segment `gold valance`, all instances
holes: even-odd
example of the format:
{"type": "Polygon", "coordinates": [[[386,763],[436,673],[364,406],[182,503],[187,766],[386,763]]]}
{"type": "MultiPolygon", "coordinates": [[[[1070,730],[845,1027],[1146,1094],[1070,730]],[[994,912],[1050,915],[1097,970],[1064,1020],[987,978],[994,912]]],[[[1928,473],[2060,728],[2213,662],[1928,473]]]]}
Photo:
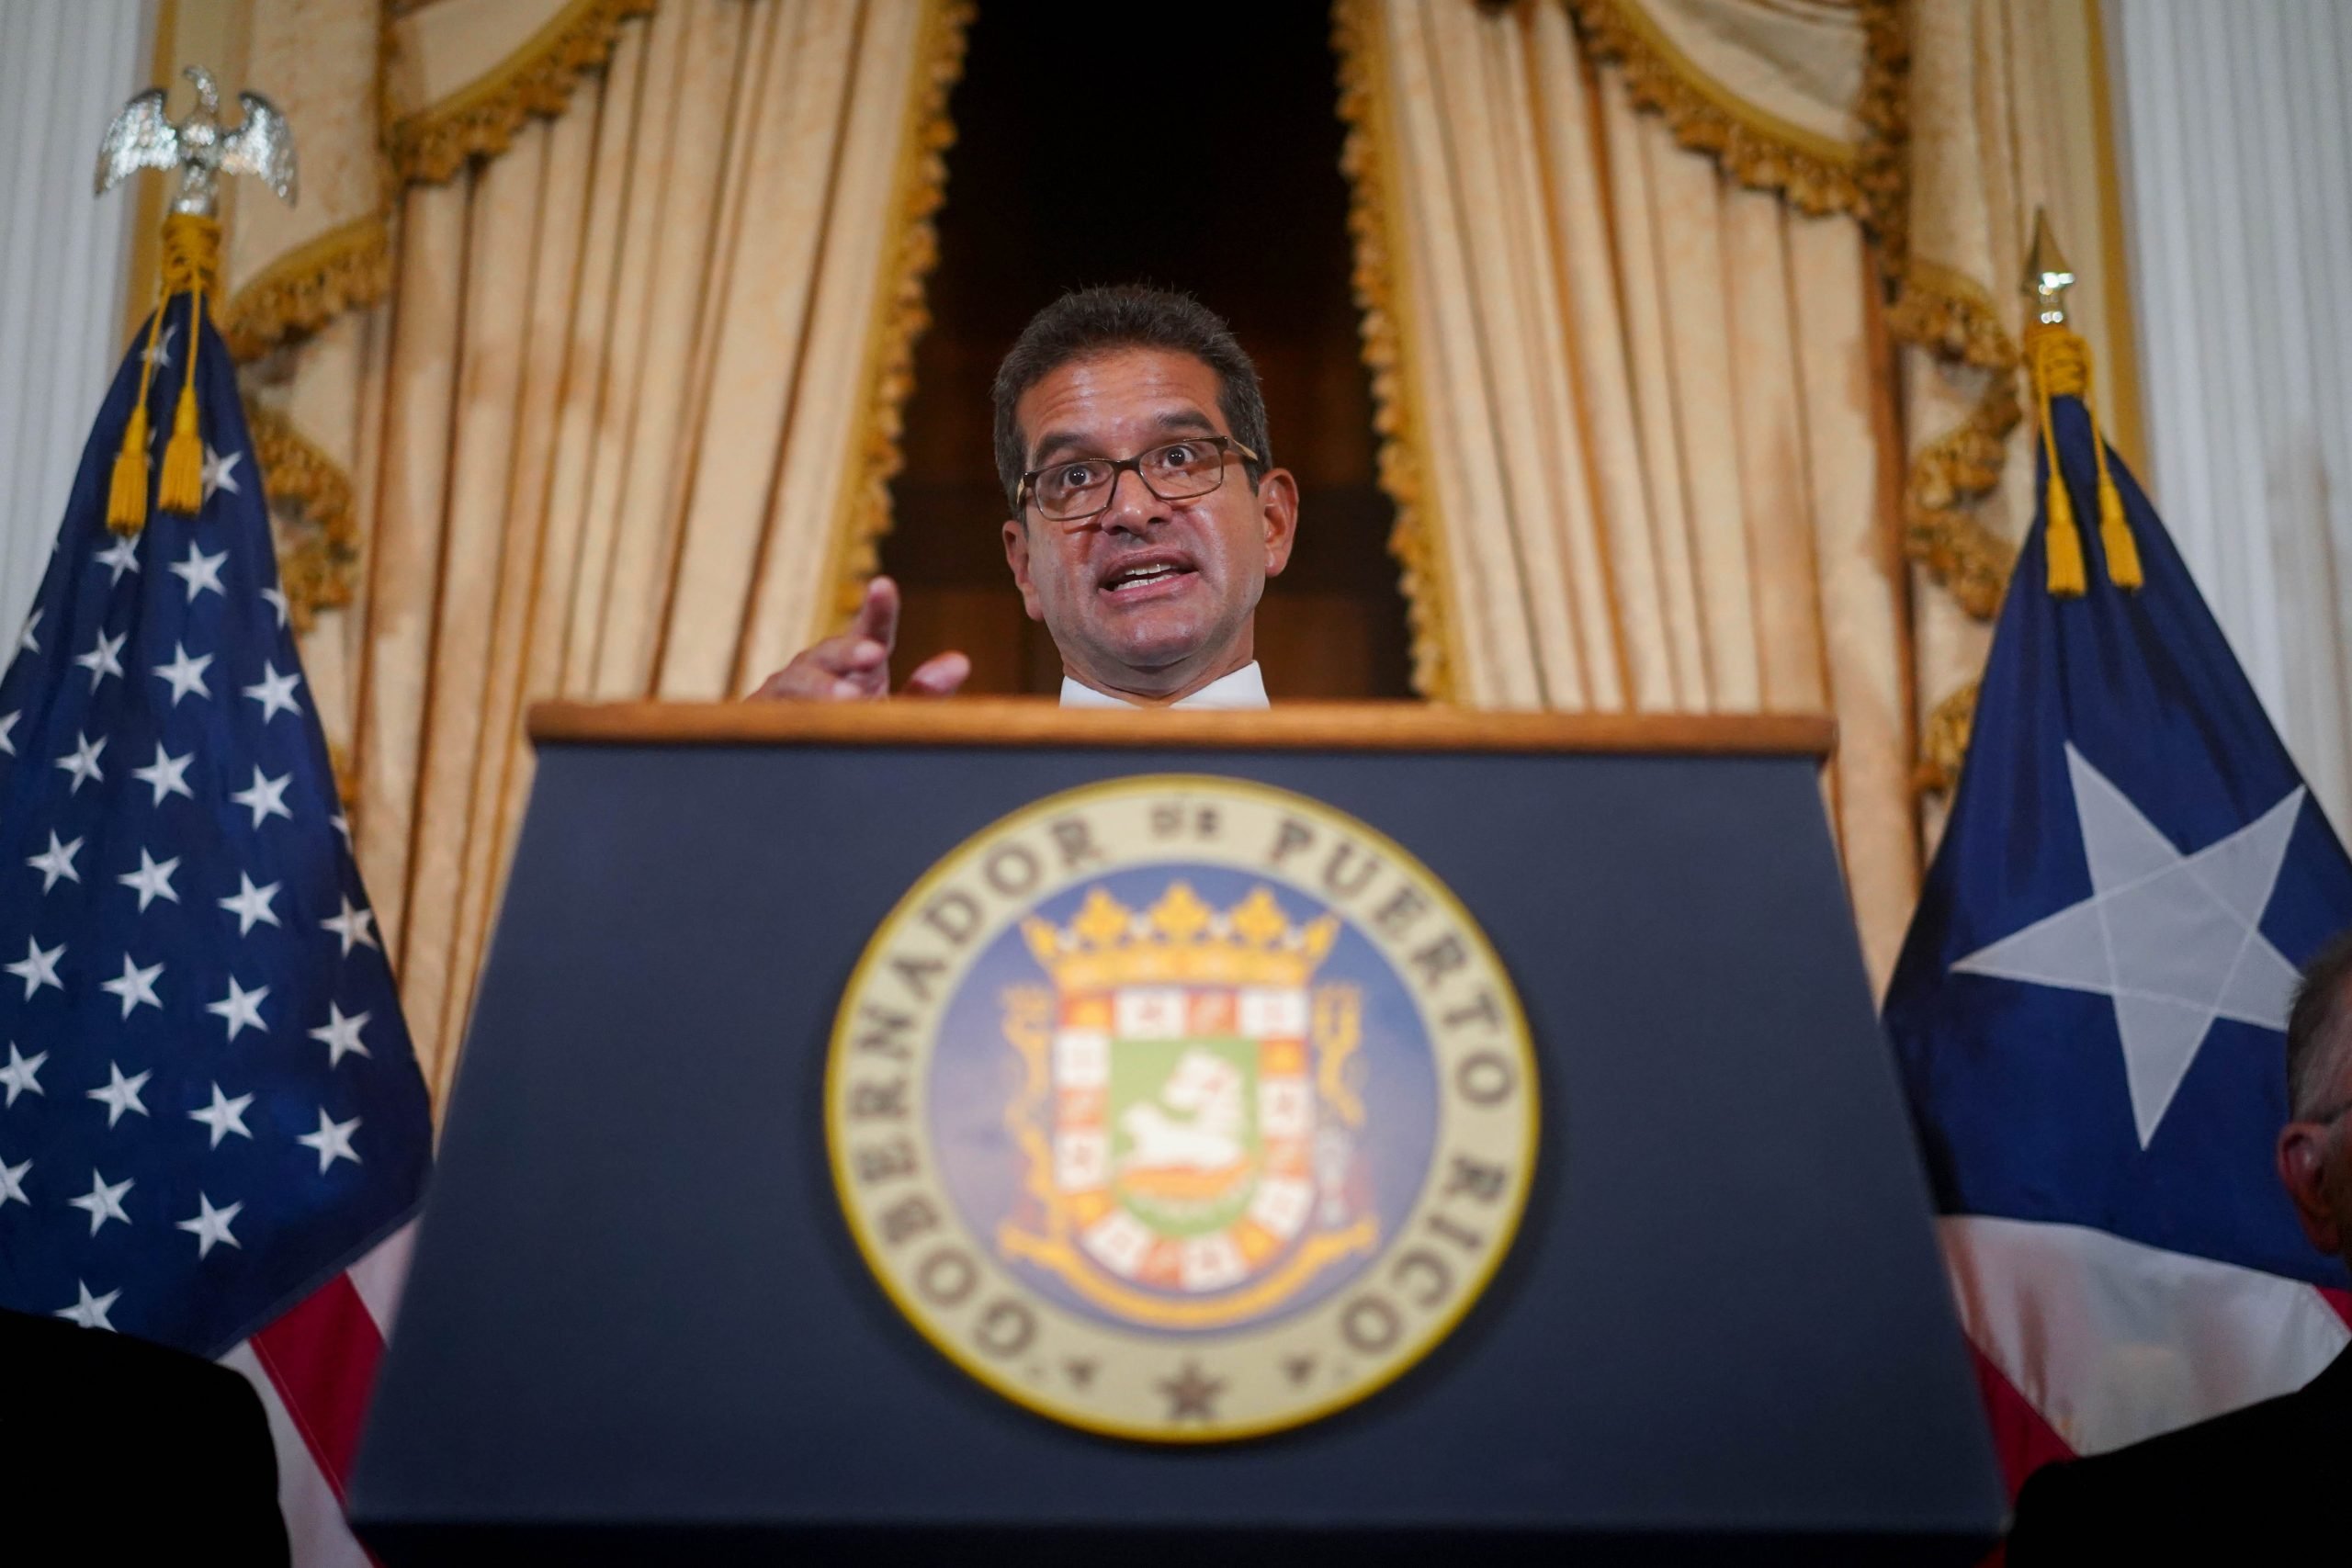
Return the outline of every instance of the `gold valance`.
{"type": "Polygon", "coordinates": [[[620,22],[653,12],[656,0],[425,0],[403,8],[387,28],[384,83],[385,147],[394,172],[402,179],[438,182],[451,178],[469,158],[503,153],[528,115],[559,115],[567,107],[580,76],[608,60],[620,22]]]}

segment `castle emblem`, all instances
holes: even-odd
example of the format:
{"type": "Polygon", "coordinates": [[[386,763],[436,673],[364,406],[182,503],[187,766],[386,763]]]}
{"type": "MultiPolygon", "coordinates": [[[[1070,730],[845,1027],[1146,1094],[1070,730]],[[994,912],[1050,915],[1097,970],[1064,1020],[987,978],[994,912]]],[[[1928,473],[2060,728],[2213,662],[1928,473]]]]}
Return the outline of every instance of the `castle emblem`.
{"type": "Polygon", "coordinates": [[[828,1138],[849,1228],[885,1289],[933,1344],[1000,1393],[1058,1420],[1124,1436],[1191,1440],[1241,1436],[1296,1424],[1363,1398],[1426,1354],[1467,1310],[1510,1244],[1533,1168],[1534,1057],[1506,973],[1466,912],[1404,849],[1318,802],[1234,780],[1158,775],[1092,786],[1046,800],[983,831],[933,868],[881,926],[845,992],[828,1069],[828,1138]]]}

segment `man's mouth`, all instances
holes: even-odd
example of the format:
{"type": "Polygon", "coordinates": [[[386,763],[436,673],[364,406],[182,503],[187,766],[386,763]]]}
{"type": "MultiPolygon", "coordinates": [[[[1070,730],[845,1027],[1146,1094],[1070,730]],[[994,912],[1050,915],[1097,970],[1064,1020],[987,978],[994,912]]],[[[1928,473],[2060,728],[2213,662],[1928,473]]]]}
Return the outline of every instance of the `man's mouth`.
{"type": "Polygon", "coordinates": [[[1122,604],[1161,597],[1182,591],[1182,585],[1198,574],[1188,557],[1168,552],[1152,552],[1124,560],[1107,570],[1099,581],[1100,592],[1122,604]]]}

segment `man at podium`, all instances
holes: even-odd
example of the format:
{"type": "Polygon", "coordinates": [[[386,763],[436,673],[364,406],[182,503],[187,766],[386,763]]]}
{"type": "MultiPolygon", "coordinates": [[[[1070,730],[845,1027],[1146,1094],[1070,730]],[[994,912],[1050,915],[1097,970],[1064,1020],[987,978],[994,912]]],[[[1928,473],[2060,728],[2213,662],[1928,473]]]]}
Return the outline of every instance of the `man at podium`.
{"type": "MultiPolygon", "coordinates": [[[[1029,616],[1046,625],[1063,660],[1062,706],[1262,708],[1268,702],[1254,652],[1254,618],[1266,580],[1283,571],[1295,533],[1298,490],[1291,472],[1271,465],[1265,405],[1255,366],[1219,317],[1188,296],[1136,287],[1091,288],[1063,296],[1032,319],[1000,367],[993,389],[996,463],[1012,516],[1001,525],[1006,557],[1029,616]]],[[[830,702],[887,697],[900,599],[890,579],[876,578],[849,628],[804,650],[758,689],[758,696],[830,702]]],[[[967,656],[950,650],[928,658],[907,676],[904,695],[953,695],[971,672],[967,656]]]]}

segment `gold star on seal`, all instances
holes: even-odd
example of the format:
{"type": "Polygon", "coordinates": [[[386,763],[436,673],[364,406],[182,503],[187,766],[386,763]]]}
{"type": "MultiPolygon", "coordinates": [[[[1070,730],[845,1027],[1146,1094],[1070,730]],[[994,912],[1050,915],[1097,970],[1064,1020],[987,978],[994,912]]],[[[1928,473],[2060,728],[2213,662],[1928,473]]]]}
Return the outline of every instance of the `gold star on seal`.
{"type": "Polygon", "coordinates": [[[1169,1421],[1172,1423],[1190,1418],[1206,1422],[1216,1420],[1214,1403],[1226,1385],[1225,1380],[1207,1377],[1194,1362],[1188,1360],[1176,1378],[1160,1380],[1157,1386],[1170,1400],[1169,1421]]]}

